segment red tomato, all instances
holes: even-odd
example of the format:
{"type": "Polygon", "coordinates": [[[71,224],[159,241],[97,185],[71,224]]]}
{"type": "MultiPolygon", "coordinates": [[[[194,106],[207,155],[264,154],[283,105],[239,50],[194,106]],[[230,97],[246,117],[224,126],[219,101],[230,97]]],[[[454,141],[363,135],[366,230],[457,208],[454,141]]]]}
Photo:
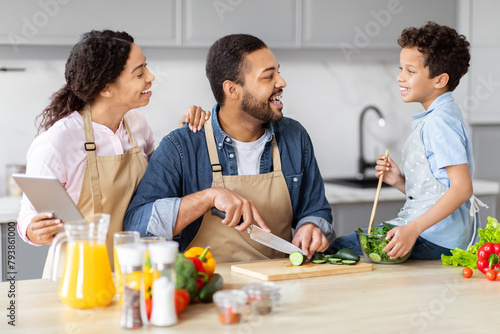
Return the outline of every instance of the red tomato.
{"type": "Polygon", "coordinates": [[[468,278],[470,278],[473,274],[473,272],[471,268],[464,268],[462,272],[463,276],[463,277],[468,278]]]}
{"type": "Polygon", "coordinates": [[[486,278],[491,281],[494,281],[497,277],[497,272],[495,270],[491,269],[486,272],[486,278]]]}
{"type": "Polygon", "coordinates": [[[176,311],[177,315],[180,315],[183,311],[189,304],[190,300],[190,296],[186,289],[182,289],[180,290],[176,290],[175,293],[175,303],[176,311]]]}
{"type": "Polygon", "coordinates": [[[498,281],[499,280],[500,282],[500,272],[498,272],[496,277],[498,281]]]}

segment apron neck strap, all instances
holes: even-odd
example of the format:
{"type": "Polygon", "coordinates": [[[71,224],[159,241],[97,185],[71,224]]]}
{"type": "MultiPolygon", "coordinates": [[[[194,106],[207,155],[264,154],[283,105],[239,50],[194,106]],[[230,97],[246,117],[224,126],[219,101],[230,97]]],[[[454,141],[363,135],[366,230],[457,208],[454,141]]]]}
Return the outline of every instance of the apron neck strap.
{"type": "Polygon", "coordinates": [[[127,122],[126,121],[124,117],[123,119],[123,123],[127,132],[128,136],[133,148],[139,147],[138,146],[136,142],[135,138],[132,133],[129,127],[127,122]]]}
{"type": "Polygon", "coordinates": [[[205,130],[205,134],[207,146],[209,154],[212,171],[213,176],[213,180],[214,186],[220,187],[224,187],[224,183],[222,175],[222,167],[219,162],[217,150],[212,126],[211,119],[204,125],[205,130]]]}
{"type": "Polygon", "coordinates": [[[92,196],[93,200],[94,214],[103,212],[101,195],[101,191],[98,179],[98,175],[96,155],[95,153],[96,149],[96,145],[94,141],[91,118],[90,105],[87,104],[82,111],[82,115],[84,123],[85,140],[84,147],[86,151],[87,157],[87,163],[89,167],[91,182],[91,188],[92,196]]]}
{"type": "MultiPolygon", "coordinates": [[[[219,162],[217,150],[217,146],[215,142],[211,120],[210,120],[204,124],[205,134],[207,146],[209,154],[213,177],[213,181],[215,186],[224,186],[222,175],[222,167],[219,162]]],[[[276,139],[274,136],[272,145],[273,166],[274,172],[281,172],[281,168],[282,170],[280,155],[276,139]]]]}
{"type": "MultiPolygon", "coordinates": [[[[91,116],[90,105],[87,104],[82,111],[82,115],[84,123],[85,142],[84,146],[87,156],[87,161],[89,168],[91,180],[91,189],[94,207],[94,213],[99,213],[103,212],[101,193],[100,185],[98,177],[98,172],[96,154],[96,145],[94,141],[91,116]]],[[[137,149],[137,143],[125,119],[123,117],[123,122],[133,148],[133,149],[137,149]]]]}
{"type": "Polygon", "coordinates": [[[275,136],[273,139],[272,148],[273,164],[273,168],[274,172],[281,172],[282,167],[281,165],[281,161],[278,147],[277,142],[275,136]]]}

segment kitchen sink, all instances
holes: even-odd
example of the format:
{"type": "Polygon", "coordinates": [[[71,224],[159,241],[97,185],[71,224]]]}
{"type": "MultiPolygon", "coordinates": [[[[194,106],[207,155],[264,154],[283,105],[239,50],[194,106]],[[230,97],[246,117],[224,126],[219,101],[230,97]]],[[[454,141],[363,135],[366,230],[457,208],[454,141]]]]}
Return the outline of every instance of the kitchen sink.
{"type": "MultiPolygon", "coordinates": [[[[361,179],[353,178],[329,178],[322,180],[326,183],[331,183],[357,188],[376,188],[378,185],[379,179],[375,177],[369,177],[361,179]]],[[[383,182],[381,187],[389,187],[389,185],[383,182]]]]}

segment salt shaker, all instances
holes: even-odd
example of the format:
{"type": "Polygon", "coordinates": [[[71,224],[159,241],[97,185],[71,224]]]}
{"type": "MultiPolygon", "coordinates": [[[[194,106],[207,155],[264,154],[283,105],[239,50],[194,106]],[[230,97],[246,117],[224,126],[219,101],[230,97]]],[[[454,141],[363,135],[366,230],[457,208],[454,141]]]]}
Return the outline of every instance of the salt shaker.
{"type": "Polygon", "coordinates": [[[152,266],[153,277],[152,290],[152,309],[150,321],[151,325],[160,327],[173,325],[177,323],[177,318],[175,306],[175,291],[176,281],[175,262],[178,251],[178,243],[174,241],[165,241],[156,243],[149,245],[150,258],[152,266]]]}
{"type": "Polygon", "coordinates": [[[144,292],[144,288],[142,267],[143,263],[145,250],[143,245],[137,244],[122,244],[116,246],[118,258],[121,266],[123,289],[123,303],[121,311],[120,326],[129,329],[141,328],[147,323],[143,296],[144,292]]]}

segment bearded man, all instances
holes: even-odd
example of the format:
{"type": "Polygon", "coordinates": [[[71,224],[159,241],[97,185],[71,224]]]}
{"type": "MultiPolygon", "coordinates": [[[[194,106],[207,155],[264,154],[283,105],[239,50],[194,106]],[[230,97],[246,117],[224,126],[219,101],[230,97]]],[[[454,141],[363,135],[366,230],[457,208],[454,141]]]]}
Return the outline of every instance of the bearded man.
{"type": "Polygon", "coordinates": [[[179,242],[181,251],[193,246],[209,247],[218,262],[233,262],[269,259],[287,255],[260,244],[249,238],[246,229],[253,223],[301,248],[309,258],[316,252],[325,251],[334,237],[331,209],[325,197],[324,184],[314,154],[312,143],[306,130],[296,121],[283,116],[282,94],[286,84],[279,71],[279,64],[274,54],[263,41],[251,35],[235,34],[223,37],[212,45],[207,55],[206,74],[217,102],[213,108],[211,120],[206,122],[203,130],[193,133],[188,126],[173,131],[164,137],[152,156],[147,170],[127,211],[124,223],[125,230],[137,230],[144,236],[162,236],[179,242]],[[222,220],[210,214],[213,207],[226,213],[222,220]]]}

